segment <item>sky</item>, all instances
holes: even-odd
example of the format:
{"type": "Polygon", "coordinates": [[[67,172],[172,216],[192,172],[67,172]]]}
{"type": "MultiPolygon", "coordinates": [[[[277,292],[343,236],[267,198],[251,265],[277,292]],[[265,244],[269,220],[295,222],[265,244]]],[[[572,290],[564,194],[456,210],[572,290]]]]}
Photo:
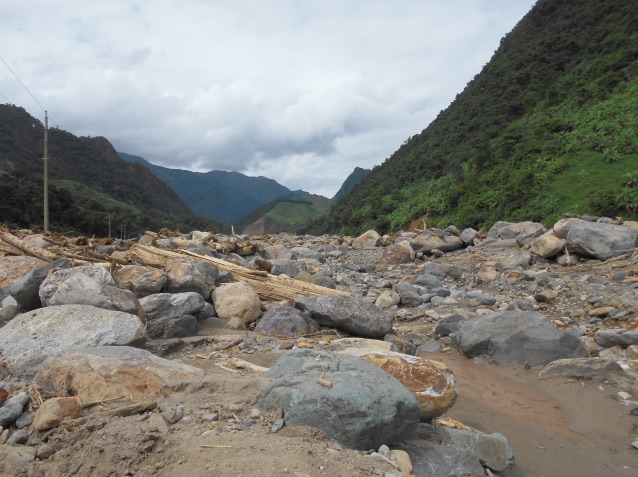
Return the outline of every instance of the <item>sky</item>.
{"type": "Polygon", "coordinates": [[[502,39],[532,7],[535,0],[139,0],[0,0],[0,101],[23,107],[32,115],[44,122],[44,109],[48,110],[50,124],[79,136],[105,136],[118,151],[138,155],[155,164],[194,171],[224,170],[272,178],[286,187],[332,197],[355,167],[371,168],[392,155],[406,139],[421,132],[443,110],[490,59],[502,39]]]}

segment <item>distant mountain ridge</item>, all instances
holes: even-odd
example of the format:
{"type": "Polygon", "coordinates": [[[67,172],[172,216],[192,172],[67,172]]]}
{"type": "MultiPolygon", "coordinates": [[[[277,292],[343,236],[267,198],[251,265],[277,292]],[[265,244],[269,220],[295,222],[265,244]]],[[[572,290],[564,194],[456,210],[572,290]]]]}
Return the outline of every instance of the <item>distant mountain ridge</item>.
{"type": "Polygon", "coordinates": [[[348,176],[344,182],[341,187],[332,199],[335,202],[339,201],[342,198],[353,188],[365,177],[372,171],[369,169],[364,169],[356,166],[352,173],[348,176]]]}
{"type": "Polygon", "coordinates": [[[293,191],[271,179],[264,177],[251,177],[238,172],[219,171],[215,170],[203,173],[163,167],[152,164],[140,156],[119,152],[120,157],[128,162],[141,164],[171,187],[193,211],[201,215],[212,218],[228,225],[236,223],[239,219],[257,208],[278,198],[290,195],[293,191]]]}
{"type": "MultiPolygon", "coordinates": [[[[58,128],[48,128],[50,196],[50,220],[52,229],[72,230],[104,236],[108,233],[109,219],[113,227],[119,227],[122,234],[140,233],[145,229],[201,227],[221,229],[223,225],[208,219],[200,220],[169,186],[141,165],[123,161],[105,137],[79,137],[58,128]]],[[[44,132],[42,123],[23,108],[0,103],[0,221],[22,227],[42,225],[43,156],[44,132]]]]}

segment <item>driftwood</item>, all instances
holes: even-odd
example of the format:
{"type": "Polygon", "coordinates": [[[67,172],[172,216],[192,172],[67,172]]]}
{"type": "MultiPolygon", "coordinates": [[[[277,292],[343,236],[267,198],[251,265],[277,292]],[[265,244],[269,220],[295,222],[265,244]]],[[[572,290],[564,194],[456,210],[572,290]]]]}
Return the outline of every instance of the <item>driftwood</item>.
{"type": "Polygon", "coordinates": [[[263,300],[278,301],[297,296],[339,295],[346,296],[352,296],[347,292],[328,288],[282,276],[271,275],[261,270],[253,270],[222,260],[185,250],[178,251],[171,251],[138,244],[134,244],[129,251],[131,258],[143,265],[153,266],[159,268],[164,268],[168,260],[192,257],[198,260],[214,263],[221,270],[230,272],[234,280],[247,282],[263,300]]]}
{"type": "Polygon", "coordinates": [[[48,262],[52,262],[59,258],[58,255],[42,248],[33,246],[21,240],[9,233],[4,231],[0,233],[0,239],[6,243],[16,248],[22,252],[48,262]]]}

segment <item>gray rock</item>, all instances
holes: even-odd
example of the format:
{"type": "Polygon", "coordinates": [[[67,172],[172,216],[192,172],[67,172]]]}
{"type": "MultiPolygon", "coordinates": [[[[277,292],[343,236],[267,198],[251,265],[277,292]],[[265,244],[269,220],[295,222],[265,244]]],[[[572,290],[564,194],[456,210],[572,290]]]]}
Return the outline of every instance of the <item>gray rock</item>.
{"type": "Polygon", "coordinates": [[[440,337],[449,336],[459,331],[461,325],[466,319],[463,315],[455,314],[442,319],[438,322],[436,327],[434,331],[434,337],[440,337]]]}
{"type": "MultiPolygon", "coordinates": [[[[137,315],[142,317],[140,304],[133,292],[115,287],[96,280],[90,276],[83,273],[75,273],[62,280],[55,279],[55,290],[49,296],[49,292],[53,290],[53,286],[47,287],[48,277],[41,289],[45,291],[41,296],[42,303],[46,306],[65,305],[75,304],[80,305],[89,305],[104,309],[120,311],[137,315]]],[[[56,272],[50,278],[60,272],[56,272]]]]}
{"type": "Polygon", "coordinates": [[[516,250],[504,253],[499,256],[496,266],[496,270],[509,270],[519,268],[525,269],[529,268],[531,261],[531,253],[526,250],[516,250]]]}
{"type": "Polygon", "coordinates": [[[103,267],[95,266],[82,266],[78,267],[61,269],[49,274],[42,283],[39,289],[39,294],[42,305],[47,306],[51,305],[50,301],[52,296],[57,292],[59,286],[71,277],[79,274],[89,278],[101,284],[115,287],[116,283],[108,270],[103,267]]]}
{"type": "Polygon", "coordinates": [[[210,299],[211,289],[215,284],[219,274],[218,268],[215,264],[198,260],[184,259],[168,260],[165,268],[167,275],[167,282],[166,291],[170,293],[177,293],[194,292],[200,294],[206,300],[210,299]]]}
{"type": "Polygon", "coordinates": [[[627,331],[623,329],[609,329],[607,330],[600,330],[595,333],[594,338],[596,343],[605,348],[610,348],[618,345],[624,348],[626,348],[632,345],[638,345],[638,332],[627,331]]]}
{"type": "Polygon", "coordinates": [[[26,393],[22,392],[13,396],[3,403],[0,409],[0,427],[7,427],[18,419],[23,413],[24,408],[29,401],[29,397],[26,393]]]}
{"type": "Polygon", "coordinates": [[[11,435],[7,441],[8,446],[9,445],[18,445],[25,444],[27,441],[29,436],[28,432],[24,429],[19,429],[11,435]]]}
{"type": "Polygon", "coordinates": [[[269,262],[272,264],[270,273],[273,275],[286,275],[290,277],[296,277],[300,273],[307,270],[308,268],[305,262],[299,260],[285,259],[273,259],[269,262]]]}
{"type": "Polygon", "coordinates": [[[417,276],[414,283],[423,287],[430,290],[440,288],[442,287],[442,283],[440,279],[433,275],[429,273],[425,272],[417,276]]]}
{"type": "Polygon", "coordinates": [[[466,449],[476,455],[482,464],[497,472],[501,472],[515,464],[515,457],[506,437],[499,433],[492,433],[488,434],[475,430],[466,430],[449,427],[442,425],[437,425],[435,420],[435,427],[437,432],[445,443],[466,449]]]}
{"type": "Polygon", "coordinates": [[[485,477],[485,471],[476,455],[466,449],[443,443],[433,426],[425,423],[421,423],[414,438],[402,445],[401,449],[409,453],[413,467],[412,475],[419,477],[485,477]]]}
{"type": "Polygon", "coordinates": [[[319,331],[319,325],[311,318],[310,314],[291,307],[271,307],[260,319],[255,328],[255,332],[263,334],[293,336],[300,336],[312,334],[319,331]]]}
{"type": "Polygon", "coordinates": [[[400,303],[405,307],[411,308],[415,308],[421,305],[426,302],[426,298],[420,295],[413,292],[404,292],[399,294],[400,298],[400,303]]]}
{"type": "Polygon", "coordinates": [[[216,250],[212,248],[204,246],[199,244],[191,243],[185,249],[200,255],[209,256],[215,258],[222,258],[221,254],[216,250]]]}
{"type": "Polygon", "coordinates": [[[0,353],[5,359],[7,367],[16,374],[33,375],[39,366],[47,357],[75,346],[110,346],[143,344],[147,339],[144,323],[136,315],[115,311],[107,310],[86,305],[62,305],[48,307],[19,315],[2,328],[0,328],[0,353]]]}
{"type": "Polygon", "coordinates": [[[201,321],[207,318],[211,318],[216,316],[216,311],[214,307],[211,303],[205,302],[203,310],[198,312],[193,313],[195,317],[196,317],[198,321],[201,321]]]}
{"type": "Polygon", "coordinates": [[[193,336],[197,336],[198,332],[198,319],[192,315],[181,315],[176,316],[168,316],[148,321],[146,327],[149,338],[154,339],[166,339],[193,336]]]}
{"type": "Polygon", "coordinates": [[[71,259],[65,258],[61,258],[29,272],[9,286],[8,292],[17,302],[22,309],[29,311],[43,306],[40,300],[39,290],[40,286],[50,273],[55,270],[68,269],[72,267],[71,259]]]}
{"type": "Polygon", "coordinates": [[[566,237],[567,249],[571,252],[575,252],[584,256],[600,259],[608,259],[631,251],[636,247],[638,239],[638,230],[625,226],[592,222],[580,221],[575,223],[570,227],[566,237]]]}
{"type": "Polygon", "coordinates": [[[423,267],[423,272],[428,273],[437,277],[441,279],[448,277],[455,279],[461,278],[463,271],[460,267],[456,265],[433,262],[426,262],[423,267]]]}
{"type": "Polygon", "coordinates": [[[9,321],[16,317],[21,311],[19,307],[15,305],[11,305],[0,308],[0,325],[9,321]]]}
{"type": "Polygon", "coordinates": [[[322,286],[326,288],[332,289],[336,289],[336,285],[334,280],[330,277],[325,275],[314,274],[316,275],[313,275],[313,283],[319,286],[322,286]]]}
{"type": "Polygon", "coordinates": [[[377,232],[373,230],[369,230],[353,240],[352,247],[355,249],[367,249],[374,248],[378,246],[381,240],[381,236],[377,232]]]}
{"type": "Polygon", "coordinates": [[[540,371],[538,377],[544,379],[555,377],[568,377],[578,379],[592,380],[602,382],[608,381],[623,385],[625,385],[633,381],[630,377],[615,360],[598,358],[577,358],[573,359],[561,359],[551,362],[540,371]]]}
{"type": "Polygon", "coordinates": [[[196,292],[174,293],[162,293],[151,295],[140,299],[140,303],[149,321],[166,317],[189,315],[194,315],[204,310],[205,306],[205,302],[202,296],[196,292]]]}
{"type": "Polygon", "coordinates": [[[443,252],[447,252],[457,250],[463,248],[463,243],[459,237],[440,230],[427,230],[411,240],[410,245],[416,253],[430,253],[434,250],[437,249],[443,252]]]}
{"type": "Polygon", "coordinates": [[[464,245],[469,246],[474,244],[474,240],[478,238],[478,233],[475,229],[471,228],[465,228],[461,233],[460,238],[464,245]]]}
{"type": "Polygon", "coordinates": [[[495,305],[497,300],[493,295],[486,293],[480,290],[471,290],[466,293],[466,298],[471,299],[478,301],[480,305],[490,306],[495,305]]]}
{"type": "Polygon", "coordinates": [[[326,258],[324,253],[316,251],[306,247],[295,247],[290,250],[292,259],[312,259],[316,260],[321,263],[326,263],[326,258]]]}
{"type": "Polygon", "coordinates": [[[541,236],[547,231],[543,224],[537,223],[533,223],[519,233],[514,237],[519,245],[521,247],[531,242],[536,238],[541,236]]]}
{"type": "Polygon", "coordinates": [[[283,410],[286,424],[306,425],[322,429],[326,434],[346,445],[358,449],[378,448],[382,444],[394,444],[410,437],[418,425],[420,408],[415,396],[397,380],[375,365],[361,358],[331,352],[302,349],[289,352],[282,356],[264,376],[274,380],[259,393],[257,407],[266,411],[283,410]],[[327,381],[332,386],[320,385],[319,379],[327,381]]]}
{"type": "Polygon", "coordinates": [[[301,310],[309,312],[314,320],[320,325],[338,328],[363,337],[378,338],[392,331],[393,318],[378,307],[362,298],[332,295],[323,295],[311,297],[295,297],[296,307],[301,310]]]}
{"type": "Polygon", "coordinates": [[[167,276],[165,271],[154,267],[138,265],[128,265],[120,268],[114,274],[114,279],[118,288],[129,290],[135,294],[139,298],[158,293],[162,291],[166,285],[167,281],[167,276]]]}
{"type": "Polygon", "coordinates": [[[568,358],[587,357],[588,353],[579,340],[574,334],[564,331],[558,330],[547,316],[535,312],[521,311],[499,311],[475,318],[464,323],[454,337],[457,344],[465,356],[470,358],[481,355],[485,356],[499,365],[522,364],[528,364],[532,366],[545,365],[557,359],[568,358]]]}
{"type": "Polygon", "coordinates": [[[581,222],[581,219],[575,218],[569,218],[565,219],[562,219],[555,223],[552,229],[555,236],[564,239],[566,238],[570,228],[575,224],[581,222]]]}
{"type": "Polygon", "coordinates": [[[236,318],[240,320],[244,323],[250,323],[256,321],[261,314],[261,303],[258,295],[250,285],[244,282],[235,282],[223,285],[215,289],[212,294],[213,303],[219,317],[226,320],[230,320],[236,318]]]}

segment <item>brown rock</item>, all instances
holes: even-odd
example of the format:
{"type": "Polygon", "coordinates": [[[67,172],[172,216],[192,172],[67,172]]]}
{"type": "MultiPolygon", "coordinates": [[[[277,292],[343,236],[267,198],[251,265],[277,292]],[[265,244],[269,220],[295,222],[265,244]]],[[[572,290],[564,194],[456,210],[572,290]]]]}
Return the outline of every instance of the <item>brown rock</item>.
{"type": "Polygon", "coordinates": [[[428,421],[443,414],[454,405],[458,396],[457,385],[452,370],[442,363],[432,360],[391,351],[377,351],[369,353],[362,354],[361,357],[380,367],[385,371],[395,377],[415,395],[421,406],[421,420],[428,421]]]}
{"type": "Polygon", "coordinates": [[[538,293],[534,295],[535,300],[540,303],[548,303],[554,301],[557,297],[558,296],[557,292],[556,292],[552,290],[545,290],[543,291],[538,293]]]}
{"type": "Polygon", "coordinates": [[[552,232],[548,232],[530,242],[530,250],[535,254],[543,258],[550,258],[555,256],[562,252],[565,247],[565,240],[555,236],[552,232]]]}
{"type": "Polygon", "coordinates": [[[600,317],[605,316],[612,312],[612,311],[617,310],[613,307],[609,306],[607,307],[603,307],[597,308],[589,312],[589,315],[592,316],[600,317]]]}
{"type": "Polygon", "coordinates": [[[383,253],[379,262],[380,265],[393,265],[411,262],[413,258],[414,254],[413,250],[409,246],[407,247],[400,244],[392,244],[384,249],[383,253]]]}
{"type": "Polygon", "coordinates": [[[57,426],[65,419],[73,419],[79,417],[81,413],[81,404],[79,398],[75,397],[60,397],[49,399],[42,404],[36,412],[33,424],[36,430],[41,431],[53,428],[57,426]]]}

